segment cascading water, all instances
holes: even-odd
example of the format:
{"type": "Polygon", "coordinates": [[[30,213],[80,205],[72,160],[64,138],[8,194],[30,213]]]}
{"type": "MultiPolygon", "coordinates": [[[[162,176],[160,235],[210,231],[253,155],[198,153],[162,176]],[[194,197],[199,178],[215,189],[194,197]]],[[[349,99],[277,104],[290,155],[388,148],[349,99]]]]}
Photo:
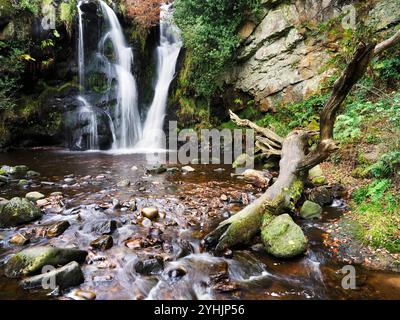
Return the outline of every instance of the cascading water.
{"type": "Polygon", "coordinates": [[[83,22],[83,13],[81,9],[81,6],[83,1],[79,1],[77,6],[78,14],[79,27],[78,50],[78,63],[79,77],[79,81],[80,89],[82,90],[84,86],[85,67],[84,66],[84,43],[83,22]]]}
{"type": "Polygon", "coordinates": [[[118,103],[116,109],[114,123],[113,123],[116,133],[116,140],[113,145],[114,148],[123,149],[132,148],[141,137],[142,131],[140,117],[138,109],[138,98],[136,82],[131,70],[133,59],[132,49],[126,45],[121,26],[115,13],[104,1],[99,0],[101,8],[109,29],[102,39],[101,43],[106,43],[107,39],[111,41],[116,62],[113,65],[118,84],[117,95],[117,99],[118,103]]]}
{"type": "Polygon", "coordinates": [[[169,88],[175,74],[177,61],[182,45],[178,28],[171,23],[172,11],[172,4],[162,4],[161,9],[160,34],[160,44],[157,49],[157,59],[158,63],[157,68],[157,80],[155,90],[155,95],[144,124],[142,139],[136,144],[135,148],[140,149],[157,149],[162,148],[162,140],[160,136],[162,133],[168,96],[169,88]]]}
{"type": "Polygon", "coordinates": [[[85,124],[85,127],[81,128],[78,133],[80,137],[78,140],[78,145],[75,147],[82,148],[82,137],[88,136],[86,148],[92,150],[98,149],[98,127],[97,116],[93,108],[86,99],[79,95],[78,100],[83,104],[79,109],[78,114],[78,118],[80,122],[85,124]]]}

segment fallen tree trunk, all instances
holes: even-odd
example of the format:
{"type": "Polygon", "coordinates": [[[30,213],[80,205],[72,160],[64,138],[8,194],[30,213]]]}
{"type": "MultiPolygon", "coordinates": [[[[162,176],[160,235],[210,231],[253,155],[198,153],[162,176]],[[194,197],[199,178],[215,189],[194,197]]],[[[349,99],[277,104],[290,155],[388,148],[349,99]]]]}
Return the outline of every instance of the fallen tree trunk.
{"type": "Polygon", "coordinates": [[[375,43],[368,45],[360,44],[348,66],[334,84],[332,93],[324,107],[320,119],[320,141],[315,151],[306,154],[306,144],[308,136],[314,133],[302,131],[292,131],[286,139],[282,139],[271,130],[266,128],[262,128],[248,120],[242,120],[231,111],[231,119],[240,126],[252,127],[259,136],[257,140],[258,146],[265,154],[281,155],[280,170],[277,181],[258,199],[230,218],[224,221],[204,239],[208,247],[215,247],[219,251],[233,246],[240,243],[247,243],[265,226],[271,221],[273,216],[289,211],[293,211],[296,202],[302,194],[304,177],[308,170],[327,159],[338,148],[333,139],[334,124],[341,105],[353,87],[364,75],[370,62],[375,55],[379,54],[400,42],[400,30],[389,39],[377,45],[375,43]]]}
{"type": "Polygon", "coordinates": [[[208,246],[214,246],[216,243],[216,249],[220,251],[240,243],[247,243],[258,233],[263,223],[267,223],[272,216],[293,210],[295,204],[301,195],[303,188],[303,184],[302,180],[297,173],[297,166],[305,158],[305,151],[308,135],[305,131],[294,131],[283,141],[282,152],[282,157],[280,163],[280,174],[276,181],[261,197],[238,213],[220,224],[217,229],[208,235],[205,240],[208,246]]]}

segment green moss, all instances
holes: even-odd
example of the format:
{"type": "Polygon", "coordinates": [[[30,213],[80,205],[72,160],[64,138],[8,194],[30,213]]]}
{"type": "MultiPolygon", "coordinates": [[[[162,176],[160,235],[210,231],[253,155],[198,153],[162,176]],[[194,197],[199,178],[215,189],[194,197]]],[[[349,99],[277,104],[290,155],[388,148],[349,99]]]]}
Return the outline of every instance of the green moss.
{"type": "Polygon", "coordinates": [[[77,12],[76,4],[76,0],[69,0],[66,2],[62,2],[59,7],[59,17],[62,22],[66,25],[67,29],[70,33],[72,32],[73,22],[75,16],[77,12]]]}

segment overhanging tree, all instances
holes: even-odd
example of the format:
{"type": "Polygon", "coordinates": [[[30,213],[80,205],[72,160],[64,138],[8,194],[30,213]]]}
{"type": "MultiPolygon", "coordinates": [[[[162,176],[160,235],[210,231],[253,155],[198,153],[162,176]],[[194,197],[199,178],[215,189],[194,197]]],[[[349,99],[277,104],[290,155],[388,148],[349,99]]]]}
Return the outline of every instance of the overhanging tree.
{"type": "Polygon", "coordinates": [[[249,127],[255,130],[257,137],[257,145],[265,155],[281,155],[279,176],[273,185],[258,199],[230,218],[220,223],[218,227],[205,238],[207,245],[214,246],[218,250],[224,250],[237,244],[249,242],[260,230],[271,222],[271,217],[293,210],[296,203],[300,198],[303,190],[303,185],[309,169],[324,161],[338,148],[333,138],[334,124],[341,105],[353,87],[364,75],[373,57],[400,43],[400,30],[390,38],[378,44],[374,43],[367,44],[361,43],[355,52],[351,61],[334,84],[331,96],[325,104],[320,116],[320,139],[317,147],[314,151],[308,152],[307,147],[308,138],[316,133],[303,130],[293,130],[286,138],[282,138],[268,128],[262,128],[248,120],[242,120],[231,111],[231,118],[237,125],[249,127]]]}

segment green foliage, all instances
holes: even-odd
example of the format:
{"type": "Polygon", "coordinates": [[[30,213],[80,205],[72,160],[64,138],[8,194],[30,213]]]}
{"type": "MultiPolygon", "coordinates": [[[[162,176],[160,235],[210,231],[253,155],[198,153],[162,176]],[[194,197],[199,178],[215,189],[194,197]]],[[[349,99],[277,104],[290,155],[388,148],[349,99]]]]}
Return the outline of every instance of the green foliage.
{"type": "Polygon", "coordinates": [[[399,228],[400,224],[400,199],[399,195],[396,196],[390,191],[391,183],[389,179],[374,180],[371,184],[357,189],[353,194],[353,199],[355,204],[354,217],[362,226],[361,239],[370,244],[376,247],[384,247],[390,251],[395,252],[400,252],[399,228]]]}
{"type": "Polygon", "coordinates": [[[65,2],[60,3],[59,12],[60,19],[66,26],[70,33],[72,31],[73,21],[77,11],[76,5],[77,5],[76,0],[69,0],[65,2]]]}
{"type": "Polygon", "coordinates": [[[234,57],[234,54],[240,43],[240,39],[238,36],[238,29],[243,22],[254,13],[256,14],[259,7],[259,0],[239,0],[235,1],[227,0],[207,0],[203,1],[193,0],[176,0],[174,3],[174,18],[177,24],[182,31],[185,47],[191,52],[191,58],[187,80],[187,83],[191,90],[196,96],[211,97],[218,88],[218,81],[221,75],[232,62],[234,57]]]}
{"type": "Polygon", "coordinates": [[[378,162],[372,165],[369,169],[369,170],[374,177],[379,178],[389,177],[394,174],[396,174],[399,169],[400,171],[400,151],[393,151],[383,155],[378,162]]]}
{"type": "Polygon", "coordinates": [[[29,12],[35,15],[38,15],[40,11],[40,8],[41,0],[12,0],[13,7],[18,11],[24,11],[29,12]]]}
{"type": "Polygon", "coordinates": [[[395,55],[390,57],[389,57],[381,61],[379,61],[373,64],[373,67],[376,72],[378,77],[388,82],[389,81],[400,81],[400,57],[399,55],[395,55]]]}

